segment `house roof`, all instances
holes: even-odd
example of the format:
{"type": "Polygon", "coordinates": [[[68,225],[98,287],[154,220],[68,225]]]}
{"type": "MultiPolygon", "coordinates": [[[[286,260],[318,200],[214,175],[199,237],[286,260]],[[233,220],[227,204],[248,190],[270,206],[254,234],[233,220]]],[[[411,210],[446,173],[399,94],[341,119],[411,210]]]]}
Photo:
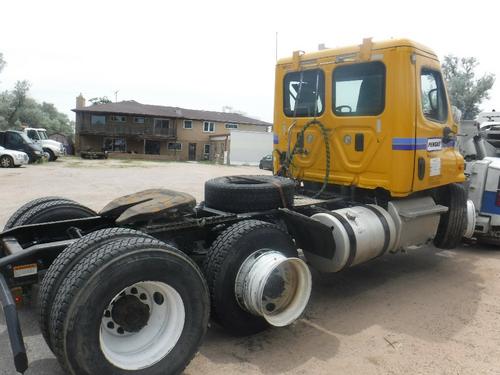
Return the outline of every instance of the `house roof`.
{"type": "Polygon", "coordinates": [[[128,100],[115,103],[111,103],[92,105],[82,108],[76,108],[71,110],[75,112],[87,112],[98,113],[149,116],[176,118],[195,120],[204,120],[208,121],[232,123],[249,124],[264,126],[270,126],[272,124],[235,113],[231,113],[210,111],[187,109],[177,107],[173,107],[143,104],[133,100],[128,100]]]}

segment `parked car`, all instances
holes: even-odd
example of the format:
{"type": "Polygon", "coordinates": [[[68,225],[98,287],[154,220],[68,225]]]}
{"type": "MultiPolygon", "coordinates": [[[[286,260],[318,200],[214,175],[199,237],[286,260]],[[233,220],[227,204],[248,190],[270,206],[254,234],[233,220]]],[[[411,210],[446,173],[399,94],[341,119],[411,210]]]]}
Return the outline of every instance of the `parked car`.
{"type": "Polygon", "coordinates": [[[259,164],[259,168],[261,169],[273,171],[273,158],[272,154],[270,154],[265,156],[260,160],[259,164]]]}
{"type": "Polygon", "coordinates": [[[18,167],[22,165],[28,164],[29,160],[28,156],[26,153],[18,151],[5,149],[4,147],[0,146],[0,167],[5,168],[14,167],[18,167]]]}
{"type": "Polygon", "coordinates": [[[36,161],[44,156],[44,152],[41,146],[35,143],[24,133],[20,131],[12,130],[8,130],[6,131],[0,131],[0,145],[7,149],[11,150],[15,150],[23,152],[27,154],[29,158],[29,162],[34,162],[36,161]]]}

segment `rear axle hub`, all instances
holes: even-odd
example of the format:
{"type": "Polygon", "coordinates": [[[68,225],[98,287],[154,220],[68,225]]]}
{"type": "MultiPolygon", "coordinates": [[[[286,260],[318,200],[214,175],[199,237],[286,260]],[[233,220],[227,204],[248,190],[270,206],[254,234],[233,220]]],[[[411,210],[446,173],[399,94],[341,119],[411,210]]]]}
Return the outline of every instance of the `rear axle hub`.
{"type": "Polygon", "coordinates": [[[113,306],[111,313],[111,316],[114,322],[128,332],[138,332],[147,325],[150,314],[149,306],[141,302],[139,298],[133,295],[127,295],[117,300],[113,306]]]}

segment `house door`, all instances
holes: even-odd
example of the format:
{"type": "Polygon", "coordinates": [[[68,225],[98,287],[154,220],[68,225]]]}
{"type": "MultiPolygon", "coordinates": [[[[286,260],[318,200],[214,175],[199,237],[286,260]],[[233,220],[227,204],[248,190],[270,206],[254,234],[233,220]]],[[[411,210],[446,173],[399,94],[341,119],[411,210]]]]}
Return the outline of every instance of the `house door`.
{"type": "Polygon", "coordinates": [[[196,159],[196,143],[189,143],[189,153],[188,157],[189,161],[195,161],[196,159]]]}

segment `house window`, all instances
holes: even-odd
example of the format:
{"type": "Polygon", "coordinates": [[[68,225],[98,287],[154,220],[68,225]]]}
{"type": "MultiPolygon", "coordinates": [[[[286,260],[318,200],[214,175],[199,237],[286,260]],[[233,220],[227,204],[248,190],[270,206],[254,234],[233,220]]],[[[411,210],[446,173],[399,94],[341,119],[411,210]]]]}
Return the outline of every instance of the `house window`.
{"type": "Polygon", "coordinates": [[[167,149],[170,150],[178,151],[182,150],[182,143],[178,142],[169,142],[167,146],[167,149]]]}
{"type": "Polygon", "coordinates": [[[204,144],[204,153],[205,155],[209,155],[210,153],[210,144],[204,144]]]}
{"type": "Polygon", "coordinates": [[[114,122],[126,122],[126,116],[118,115],[114,115],[112,116],[111,117],[111,121],[114,122]]]}
{"type": "Polygon", "coordinates": [[[212,122],[205,121],[203,125],[203,132],[214,132],[215,130],[215,124],[216,123],[212,122]]]}
{"type": "Polygon", "coordinates": [[[424,68],[421,72],[421,101],[423,113],[427,119],[439,122],[446,122],[448,115],[447,101],[444,86],[440,72],[424,68]]]}
{"type": "Polygon", "coordinates": [[[168,119],[155,118],[154,121],[154,130],[155,134],[169,135],[168,134],[169,127],[170,123],[170,120],[168,119]]]}
{"type": "Polygon", "coordinates": [[[184,120],[183,125],[184,129],[192,129],[193,125],[191,120],[184,120]]]}
{"type": "Polygon", "coordinates": [[[103,146],[104,150],[108,151],[119,152],[126,152],[126,140],[123,138],[104,138],[104,144],[103,146]]]}
{"type": "Polygon", "coordinates": [[[106,121],[106,116],[102,115],[91,115],[91,124],[94,125],[105,125],[106,121]]]}
{"type": "Polygon", "coordinates": [[[371,62],[341,66],[335,69],[333,76],[333,83],[334,111],[337,116],[372,116],[377,115],[383,112],[385,104],[385,67],[383,63],[379,62],[371,62]]]}
{"type": "Polygon", "coordinates": [[[144,124],[145,122],[145,118],[143,117],[134,117],[134,123],[140,124],[144,124]]]}
{"type": "Polygon", "coordinates": [[[238,124],[232,123],[226,123],[225,126],[226,129],[238,129],[238,124]]]}

